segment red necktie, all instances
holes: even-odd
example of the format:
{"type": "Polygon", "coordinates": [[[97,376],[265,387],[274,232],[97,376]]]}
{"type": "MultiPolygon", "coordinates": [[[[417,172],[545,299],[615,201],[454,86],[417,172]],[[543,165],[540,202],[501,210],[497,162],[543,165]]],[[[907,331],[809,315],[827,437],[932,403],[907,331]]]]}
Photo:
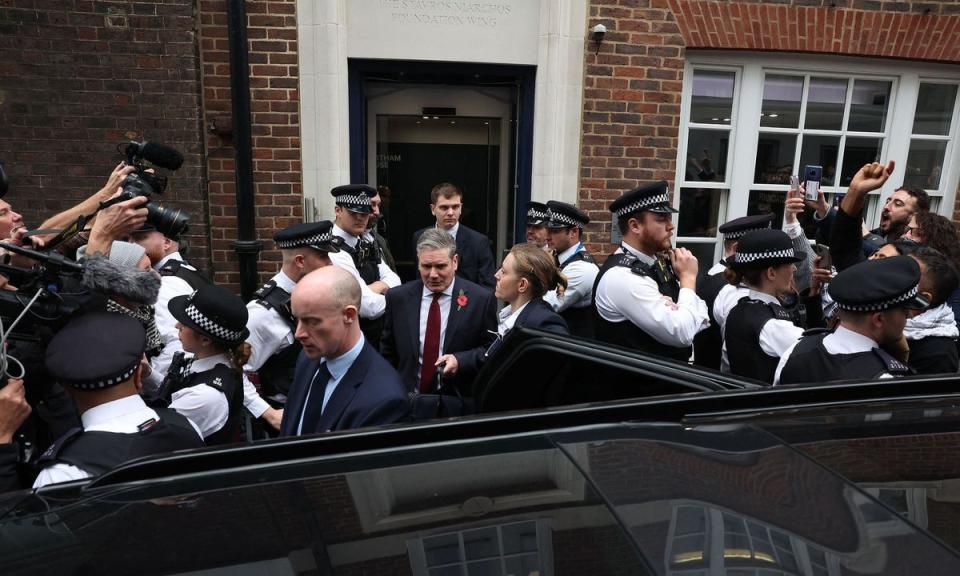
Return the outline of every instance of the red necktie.
{"type": "Polygon", "coordinates": [[[420,392],[427,392],[431,391],[433,377],[436,371],[435,364],[439,356],[440,342],[441,320],[439,301],[440,293],[434,293],[432,302],[429,310],[423,348],[423,360],[420,378],[420,392]]]}

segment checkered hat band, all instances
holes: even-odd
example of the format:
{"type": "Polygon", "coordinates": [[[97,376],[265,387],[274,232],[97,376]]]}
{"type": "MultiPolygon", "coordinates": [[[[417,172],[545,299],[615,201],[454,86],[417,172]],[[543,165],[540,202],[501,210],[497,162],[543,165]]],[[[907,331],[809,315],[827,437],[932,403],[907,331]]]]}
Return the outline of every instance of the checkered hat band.
{"type": "Polygon", "coordinates": [[[617,217],[621,217],[655,205],[669,205],[669,199],[667,193],[664,194],[648,197],[627,205],[621,208],[615,212],[617,217]]]}
{"type": "Polygon", "coordinates": [[[897,306],[917,296],[919,287],[915,286],[910,290],[894,298],[879,302],[863,304],[847,304],[837,301],[837,307],[843,310],[855,312],[865,312],[880,311],[897,306]]]}
{"type": "Polygon", "coordinates": [[[341,195],[335,196],[335,203],[358,206],[371,206],[370,197],[365,194],[362,195],[341,195]]]}
{"type": "Polygon", "coordinates": [[[330,242],[332,238],[332,233],[327,233],[315,235],[304,238],[300,238],[276,242],[277,248],[282,249],[286,249],[312,245],[330,242]]]}
{"type": "Polygon", "coordinates": [[[744,264],[760,260],[784,258],[794,258],[795,255],[793,248],[784,250],[757,252],[737,252],[735,255],[735,262],[739,264],[744,264]]]}
{"type": "Polygon", "coordinates": [[[724,234],[724,240],[731,240],[738,239],[744,236],[749,233],[760,231],[767,230],[772,227],[768,224],[767,226],[742,230],[734,231],[724,234]]]}
{"type": "Polygon", "coordinates": [[[72,383],[67,382],[73,387],[78,389],[91,390],[100,389],[116,385],[121,383],[132,377],[139,365],[139,361],[126,372],[116,377],[96,382],[72,383]]]}
{"type": "Polygon", "coordinates": [[[545,220],[549,217],[549,213],[541,211],[535,208],[529,208],[527,215],[528,218],[545,220]]]}
{"type": "Polygon", "coordinates": [[[185,309],[187,316],[192,320],[205,332],[215,337],[228,342],[238,341],[243,338],[243,332],[231,330],[218,325],[217,323],[203,315],[193,304],[189,304],[185,309]]]}
{"type": "Polygon", "coordinates": [[[551,222],[555,222],[570,226],[580,227],[584,227],[584,223],[568,215],[561,213],[549,211],[549,218],[551,222]]]}

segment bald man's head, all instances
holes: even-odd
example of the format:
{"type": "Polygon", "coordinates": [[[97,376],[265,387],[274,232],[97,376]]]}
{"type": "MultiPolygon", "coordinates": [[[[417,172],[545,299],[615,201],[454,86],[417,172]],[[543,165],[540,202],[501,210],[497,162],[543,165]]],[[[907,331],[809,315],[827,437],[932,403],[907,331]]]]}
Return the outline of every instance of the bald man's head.
{"type": "Polygon", "coordinates": [[[314,271],[304,276],[295,287],[291,298],[292,311],[298,322],[295,337],[300,341],[307,356],[313,359],[322,357],[326,359],[336,358],[350,350],[360,338],[359,317],[361,290],[357,279],[347,271],[335,266],[328,266],[314,271]]]}

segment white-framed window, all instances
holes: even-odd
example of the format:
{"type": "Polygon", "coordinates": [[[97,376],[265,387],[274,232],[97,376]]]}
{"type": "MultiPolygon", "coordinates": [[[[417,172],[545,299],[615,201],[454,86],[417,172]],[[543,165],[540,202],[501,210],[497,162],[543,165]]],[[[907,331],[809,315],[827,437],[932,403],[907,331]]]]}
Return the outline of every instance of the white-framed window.
{"type": "MultiPolygon", "coordinates": [[[[774,211],[781,221],[790,174],[801,175],[805,165],[819,165],[823,171],[822,188],[830,199],[843,194],[856,171],[866,162],[895,160],[898,168],[883,190],[870,194],[864,216],[869,227],[877,226],[883,201],[900,186],[924,188],[931,197],[931,209],[951,217],[960,168],[956,152],[959,107],[960,68],[897,61],[797,55],[728,54],[689,52],[685,70],[674,204],[678,209],[676,244],[692,249],[700,261],[702,271],[723,254],[717,226],[736,217],[774,211]]],[[[800,219],[812,239],[815,227],[809,213],[800,219]]]]}
{"type": "Polygon", "coordinates": [[[549,576],[552,572],[552,554],[548,524],[544,521],[528,520],[476,527],[452,532],[438,533],[407,542],[414,576],[497,576],[507,574],[517,576],[549,576]]]}

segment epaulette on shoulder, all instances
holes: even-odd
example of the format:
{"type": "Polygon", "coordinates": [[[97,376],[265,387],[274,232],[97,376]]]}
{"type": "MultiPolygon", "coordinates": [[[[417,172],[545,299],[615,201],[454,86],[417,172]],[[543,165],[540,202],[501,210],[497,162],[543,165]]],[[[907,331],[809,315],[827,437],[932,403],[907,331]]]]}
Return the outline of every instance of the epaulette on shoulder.
{"type": "Polygon", "coordinates": [[[913,370],[907,365],[901,362],[884,350],[879,348],[874,348],[873,350],[884,363],[888,372],[892,375],[908,375],[913,373],[913,370]]]}
{"type": "Polygon", "coordinates": [[[818,327],[816,328],[812,328],[805,330],[802,334],[803,337],[811,336],[815,336],[823,334],[828,334],[832,332],[829,328],[818,327]]]}

